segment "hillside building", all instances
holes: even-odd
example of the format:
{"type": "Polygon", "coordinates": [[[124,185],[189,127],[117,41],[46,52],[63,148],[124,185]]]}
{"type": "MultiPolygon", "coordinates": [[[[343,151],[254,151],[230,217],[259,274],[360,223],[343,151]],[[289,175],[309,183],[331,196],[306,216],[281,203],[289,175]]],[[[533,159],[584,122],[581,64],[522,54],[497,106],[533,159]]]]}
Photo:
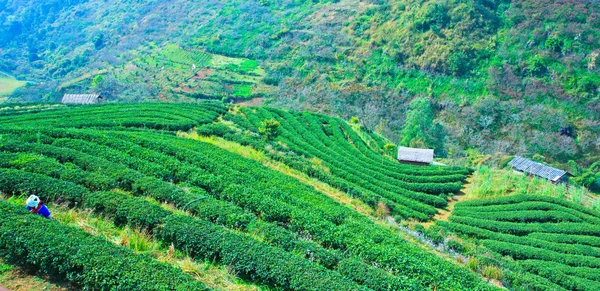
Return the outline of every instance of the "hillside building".
{"type": "Polygon", "coordinates": [[[434,158],[434,149],[422,149],[403,147],[398,147],[398,155],[397,159],[402,163],[412,164],[417,165],[428,165],[432,163],[434,158]]]}
{"type": "Polygon", "coordinates": [[[522,172],[530,176],[534,176],[540,178],[550,181],[554,184],[568,183],[569,173],[563,170],[551,167],[541,163],[535,162],[517,155],[509,164],[513,169],[517,171],[522,172]]]}
{"type": "Polygon", "coordinates": [[[102,96],[98,94],[65,94],[63,97],[61,102],[64,104],[77,104],[81,105],[94,104],[102,103],[104,100],[102,96]]]}

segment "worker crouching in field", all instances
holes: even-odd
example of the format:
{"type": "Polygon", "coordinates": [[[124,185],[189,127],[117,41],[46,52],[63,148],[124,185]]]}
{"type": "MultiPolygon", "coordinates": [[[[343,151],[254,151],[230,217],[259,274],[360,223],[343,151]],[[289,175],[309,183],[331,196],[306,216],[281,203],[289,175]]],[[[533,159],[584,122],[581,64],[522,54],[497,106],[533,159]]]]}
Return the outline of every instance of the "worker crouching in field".
{"type": "Polygon", "coordinates": [[[32,213],[40,215],[51,219],[51,214],[49,210],[43,203],[40,199],[40,198],[34,195],[32,195],[27,199],[26,204],[26,208],[32,213]]]}

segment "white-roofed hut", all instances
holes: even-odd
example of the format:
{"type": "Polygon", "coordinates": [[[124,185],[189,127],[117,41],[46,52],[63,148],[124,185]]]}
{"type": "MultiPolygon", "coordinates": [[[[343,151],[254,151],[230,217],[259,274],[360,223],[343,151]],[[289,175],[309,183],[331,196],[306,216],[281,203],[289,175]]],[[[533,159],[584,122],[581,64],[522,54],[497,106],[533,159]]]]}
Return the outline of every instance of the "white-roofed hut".
{"type": "Polygon", "coordinates": [[[428,165],[432,163],[434,158],[434,149],[421,149],[405,147],[398,147],[398,155],[397,159],[402,163],[412,164],[417,165],[428,165]]]}
{"type": "Polygon", "coordinates": [[[81,105],[96,104],[101,103],[104,101],[102,96],[98,94],[65,94],[62,99],[62,103],[65,104],[76,104],[81,105]]]}
{"type": "Polygon", "coordinates": [[[551,167],[544,164],[540,163],[524,158],[520,156],[516,156],[509,164],[514,170],[524,173],[531,176],[534,176],[551,181],[554,184],[567,183],[570,174],[566,171],[551,167]]]}

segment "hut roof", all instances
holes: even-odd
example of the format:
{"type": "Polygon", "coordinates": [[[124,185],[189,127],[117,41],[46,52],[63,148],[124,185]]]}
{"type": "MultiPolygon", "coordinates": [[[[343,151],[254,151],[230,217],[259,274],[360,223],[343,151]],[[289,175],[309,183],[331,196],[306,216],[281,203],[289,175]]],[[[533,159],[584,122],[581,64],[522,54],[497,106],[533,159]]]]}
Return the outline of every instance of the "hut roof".
{"type": "Polygon", "coordinates": [[[568,173],[566,171],[555,168],[536,162],[530,160],[522,157],[521,156],[517,156],[508,164],[517,170],[533,175],[550,180],[550,181],[555,182],[568,173]]]}
{"type": "Polygon", "coordinates": [[[98,94],[65,94],[63,98],[62,99],[62,103],[65,104],[93,104],[98,103],[98,101],[102,99],[102,96],[98,94]]]}
{"type": "Polygon", "coordinates": [[[422,163],[432,163],[434,156],[434,149],[422,149],[403,147],[399,147],[398,152],[398,160],[403,161],[422,163]]]}

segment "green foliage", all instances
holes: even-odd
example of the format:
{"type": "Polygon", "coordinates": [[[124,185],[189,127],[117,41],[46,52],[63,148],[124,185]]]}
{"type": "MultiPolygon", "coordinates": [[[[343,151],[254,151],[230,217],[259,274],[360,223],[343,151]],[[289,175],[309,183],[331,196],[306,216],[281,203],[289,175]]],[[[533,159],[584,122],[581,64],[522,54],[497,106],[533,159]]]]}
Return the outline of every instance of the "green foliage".
{"type": "Polygon", "coordinates": [[[547,64],[545,59],[539,55],[535,55],[528,60],[526,68],[529,74],[534,75],[539,75],[545,72],[547,64]]]}
{"type": "Polygon", "coordinates": [[[487,265],[489,266],[484,266],[482,269],[482,275],[486,278],[492,279],[495,280],[502,280],[503,278],[503,273],[498,267],[494,266],[491,266],[487,265]]]}
{"type": "MultiPolygon", "coordinates": [[[[245,116],[253,127],[260,126],[261,120],[274,118],[281,123],[282,134],[277,140],[286,143],[286,149],[280,143],[270,144],[269,146],[282,152],[288,152],[290,146],[294,152],[299,153],[310,159],[314,157],[322,160],[333,175],[324,172],[307,165],[305,159],[294,156],[273,155],[274,159],[281,160],[287,164],[335,186],[344,191],[350,191],[351,195],[358,198],[374,208],[382,201],[390,209],[391,213],[403,217],[413,217],[423,220],[436,213],[432,207],[443,207],[448,204],[444,198],[425,195],[424,193],[438,195],[460,191],[460,181],[464,179],[463,173],[468,173],[466,169],[421,168],[417,171],[412,167],[407,168],[389,160],[368,146],[352,127],[345,123],[331,118],[308,114],[292,114],[279,110],[258,108],[254,110],[242,109],[245,116]]],[[[266,149],[264,145],[257,146],[266,149]]],[[[230,136],[226,138],[238,139],[230,136]]]]}
{"type": "Polygon", "coordinates": [[[397,150],[397,146],[393,144],[389,144],[389,143],[384,145],[384,150],[388,155],[393,156],[394,156],[397,150]]]}
{"type": "MultiPolygon", "coordinates": [[[[394,213],[426,220],[447,203],[440,195],[459,190],[469,170],[461,168],[417,167],[395,163],[372,148],[351,126],[339,119],[308,113],[294,113],[262,108],[241,108],[236,115],[227,112],[221,103],[117,105],[66,107],[29,114],[22,112],[0,113],[0,133],[4,138],[0,151],[0,188],[7,195],[38,193],[45,202],[57,200],[88,208],[111,218],[117,223],[147,229],[149,234],[180,251],[187,251],[196,259],[227,265],[240,277],[263,282],[271,287],[295,290],[321,290],[456,289],[494,290],[470,272],[423,250],[298,180],[210,144],[177,136],[177,131],[195,128],[209,132],[222,132],[227,139],[238,140],[265,150],[265,154],[290,164],[372,203],[385,202],[394,213]],[[276,142],[265,141],[255,134],[265,119],[279,122],[281,133],[276,142]],[[301,156],[323,158],[323,167],[315,168],[304,163],[301,156]],[[230,131],[212,122],[230,118],[236,121],[223,123],[242,130],[230,131]],[[151,201],[171,204],[179,211],[167,210],[151,201]],[[93,192],[102,185],[110,186],[112,192],[93,192]],[[117,119],[121,126],[109,126],[106,120],[117,119]],[[330,124],[331,136],[325,133],[323,124],[330,124]]],[[[9,250],[15,252],[17,240],[3,239],[2,243],[13,242],[9,250]]],[[[73,270],[71,276],[87,276],[83,270],[73,270]]],[[[141,249],[153,248],[141,241],[141,249]]],[[[162,278],[159,268],[153,280],[162,278]]],[[[71,242],[62,237],[63,242],[59,245],[71,242]]],[[[114,278],[103,272],[102,277],[114,278]]],[[[189,291],[196,288],[183,285],[189,291]]],[[[63,232],[50,228],[53,233],[63,232]]]]}
{"type": "Polygon", "coordinates": [[[259,67],[259,65],[258,61],[254,60],[244,60],[239,66],[241,71],[245,73],[249,73],[255,70],[259,67]]]}
{"type": "MultiPolygon", "coordinates": [[[[173,5],[111,1],[107,4],[100,0],[59,2],[51,1],[42,9],[31,2],[26,4],[9,0],[4,14],[0,15],[0,48],[11,57],[0,60],[0,70],[16,75],[18,79],[35,81],[15,91],[11,100],[59,100],[62,91],[90,92],[93,77],[101,73],[106,79],[100,90],[111,100],[137,101],[146,100],[190,101],[196,99],[234,99],[264,96],[275,99],[283,107],[320,110],[346,118],[358,114],[366,128],[374,129],[380,119],[391,120],[385,131],[395,141],[402,128],[406,106],[411,96],[427,96],[437,108],[436,116],[449,138],[433,142],[436,149],[453,148],[457,151],[472,148],[488,153],[502,152],[508,155],[515,144],[530,155],[540,151],[551,160],[562,162],[573,159],[585,167],[597,160],[600,150],[595,142],[600,80],[598,72],[599,7],[596,1],[568,1],[564,2],[487,0],[374,1],[368,5],[339,11],[337,1],[229,1],[224,3],[212,1],[198,7],[191,1],[179,0],[173,5]],[[480,123],[489,124],[489,115],[482,119],[472,112],[474,103],[493,95],[505,115],[493,120],[490,127],[481,129],[480,123]],[[559,122],[574,124],[581,134],[573,138],[555,136],[559,122]],[[144,26],[122,19],[145,19],[144,26]],[[83,23],[68,21],[74,19],[103,19],[83,23]]],[[[8,92],[16,88],[9,83],[8,92]]]]}
{"type": "Polygon", "coordinates": [[[13,268],[9,265],[2,263],[0,263],[0,275],[2,275],[7,272],[11,271],[13,268]]]}
{"type": "Polygon", "coordinates": [[[582,186],[589,188],[594,191],[600,190],[600,162],[596,162],[591,165],[586,169],[581,170],[578,166],[577,168],[577,172],[573,174],[576,175],[571,180],[576,183],[582,186]]]}
{"type": "Polygon", "coordinates": [[[547,38],[544,44],[546,49],[547,49],[554,52],[561,52],[562,48],[563,45],[562,40],[555,36],[550,36],[552,37],[547,38]]]}
{"type": "MultiPolygon", "coordinates": [[[[502,256],[507,256],[516,261],[515,264],[507,263],[511,272],[547,278],[549,282],[543,284],[548,288],[554,288],[552,284],[557,284],[566,289],[595,290],[600,286],[590,273],[600,267],[600,253],[595,247],[600,241],[597,237],[600,233],[600,212],[595,211],[564,200],[544,196],[528,195],[518,195],[490,199],[465,201],[457,204],[449,222],[437,222],[443,227],[466,236],[477,238],[488,249],[502,256]]],[[[492,266],[484,266],[481,271],[485,277],[499,280],[504,276],[502,270],[492,266]]],[[[523,285],[521,281],[509,279],[515,285],[523,285]]]]}
{"type": "Polygon", "coordinates": [[[137,255],[128,249],[118,246],[78,229],[59,224],[54,221],[31,214],[22,208],[0,201],[0,255],[8,262],[12,264],[32,266],[44,273],[63,279],[67,279],[88,290],[114,289],[133,290],[209,290],[203,284],[196,281],[190,276],[166,264],[157,262],[150,257],[142,255],[137,255]]]}
{"type": "Polygon", "coordinates": [[[103,75],[97,75],[97,76],[93,78],[92,83],[92,88],[96,89],[100,87],[105,81],[105,79],[103,75]]]}
{"type": "Polygon", "coordinates": [[[276,120],[271,119],[269,120],[263,120],[265,121],[261,122],[261,126],[258,129],[260,134],[267,140],[272,140],[279,136],[281,123],[280,122],[276,120]]]}
{"type": "Polygon", "coordinates": [[[432,142],[429,136],[429,129],[433,124],[434,114],[430,102],[427,98],[417,98],[410,102],[410,110],[407,112],[405,124],[402,133],[402,139],[400,143],[404,146],[423,148],[431,144],[432,142]]]}
{"type": "Polygon", "coordinates": [[[242,84],[238,84],[240,85],[234,85],[234,87],[232,95],[235,97],[237,97],[248,98],[252,96],[252,87],[248,85],[242,84]]]}

